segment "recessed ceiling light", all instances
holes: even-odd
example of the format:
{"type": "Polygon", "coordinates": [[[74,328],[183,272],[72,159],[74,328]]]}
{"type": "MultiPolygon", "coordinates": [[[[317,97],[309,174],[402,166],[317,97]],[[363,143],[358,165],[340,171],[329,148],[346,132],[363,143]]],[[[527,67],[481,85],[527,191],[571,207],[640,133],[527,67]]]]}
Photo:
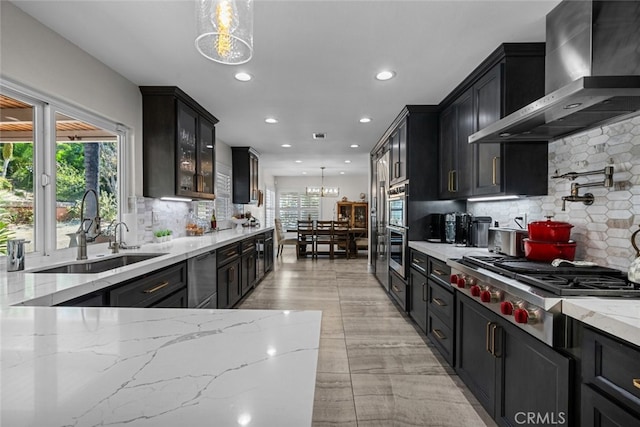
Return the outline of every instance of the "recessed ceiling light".
{"type": "Polygon", "coordinates": [[[291,148],[291,144],[281,144],[281,147],[284,148],[291,148]]]}
{"type": "Polygon", "coordinates": [[[373,120],[371,118],[367,117],[363,117],[359,119],[359,122],[362,123],[369,123],[373,120]]]}
{"type": "Polygon", "coordinates": [[[376,79],[382,81],[388,80],[394,77],[396,72],[388,70],[384,70],[376,74],[376,79]]]}
{"type": "Polygon", "coordinates": [[[302,160],[295,160],[295,163],[302,163],[302,160]]]}
{"type": "Polygon", "coordinates": [[[305,175],[308,173],[305,171],[303,171],[302,174],[305,175]]]}
{"type": "Polygon", "coordinates": [[[343,175],[346,173],[344,171],[340,171],[340,174],[343,175]]]}
{"type": "Polygon", "coordinates": [[[249,81],[252,79],[252,75],[248,74],[250,73],[242,72],[237,72],[234,77],[238,80],[244,82],[249,81]]]}
{"type": "Polygon", "coordinates": [[[564,109],[571,109],[579,107],[583,103],[572,103],[565,106],[564,105],[564,109]]]}
{"type": "Polygon", "coordinates": [[[274,124],[278,123],[278,120],[275,118],[271,117],[267,117],[265,120],[266,123],[270,124],[274,124]]]}
{"type": "Polygon", "coordinates": [[[351,143],[350,148],[357,148],[360,146],[357,144],[352,144],[351,143]]]}
{"type": "Polygon", "coordinates": [[[351,160],[345,160],[344,162],[348,164],[351,163],[351,160]]]}
{"type": "Polygon", "coordinates": [[[313,139],[324,139],[326,138],[326,134],[322,132],[314,132],[312,135],[313,139]]]}

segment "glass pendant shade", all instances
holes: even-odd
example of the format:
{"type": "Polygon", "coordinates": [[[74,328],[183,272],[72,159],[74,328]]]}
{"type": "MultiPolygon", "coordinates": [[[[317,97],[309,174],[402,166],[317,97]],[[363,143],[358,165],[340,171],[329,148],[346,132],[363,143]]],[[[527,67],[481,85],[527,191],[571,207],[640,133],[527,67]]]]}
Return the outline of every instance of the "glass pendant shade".
{"type": "Polygon", "coordinates": [[[197,11],[197,27],[198,33],[195,43],[198,50],[201,54],[209,59],[223,64],[236,65],[245,63],[251,59],[253,51],[253,0],[198,0],[197,11]]]}

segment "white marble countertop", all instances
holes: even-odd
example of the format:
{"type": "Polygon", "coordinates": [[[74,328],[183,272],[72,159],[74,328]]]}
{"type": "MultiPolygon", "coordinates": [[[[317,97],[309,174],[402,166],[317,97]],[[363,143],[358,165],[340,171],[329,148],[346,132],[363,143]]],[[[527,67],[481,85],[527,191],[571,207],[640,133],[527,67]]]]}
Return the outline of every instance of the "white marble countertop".
{"type": "MultiPolygon", "coordinates": [[[[640,299],[618,298],[572,297],[563,297],[561,305],[563,314],[622,339],[630,343],[640,346],[640,299]]],[[[444,261],[450,258],[456,258],[472,254],[489,255],[487,248],[459,247],[454,245],[421,241],[409,241],[409,247],[444,261]]]]}
{"type": "Polygon", "coordinates": [[[153,309],[58,307],[10,307],[0,310],[1,337],[0,425],[16,427],[29,426],[94,426],[98,425],[173,426],[311,426],[321,321],[321,311],[153,309]]]}
{"type": "MultiPolygon", "coordinates": [[[[257,228],[246,228],[240,233],[234,229],[216,232],[197,237],[183,237],[164,243],[143,244],[140,249],[130,250],[120,250],[120,254],[159,253],[163,255],[127,266],[118,268],[101,273],[83,274],[63,274],[33,273],[30,271],[46,267],[52,267],[74,261],[76,257],[76,248],[55,251],[51,256],[27,256],[24,271],[7,272],[4,265],[0,270],[0,308],[15,305],[52,306],[92,292],[136,277],[238,241],[273,229],[273,227],[257,228]]],[[[89,260],[112,257],[106,243],[87,246],[89,260]]]]}
{"type": "Polygon", "coordinates": [[[612,298],[564,298],[562,304],[562,312],[567,315],[586,324],[620,338],[639,347],[640,345],[640,299],[612,298]]]}

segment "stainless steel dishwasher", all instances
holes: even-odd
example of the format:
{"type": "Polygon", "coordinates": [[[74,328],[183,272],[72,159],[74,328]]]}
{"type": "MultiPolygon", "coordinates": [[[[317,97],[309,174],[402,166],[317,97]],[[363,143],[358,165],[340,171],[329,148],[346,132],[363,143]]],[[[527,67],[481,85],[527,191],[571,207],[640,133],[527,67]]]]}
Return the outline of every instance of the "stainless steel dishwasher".
{"type": "Polygon", "coordinates": [[[188,259],[188,308],[202,308],[213,309],[217,308],[217,272],[216,251],[211,251],[198,256],[188,259]]]}

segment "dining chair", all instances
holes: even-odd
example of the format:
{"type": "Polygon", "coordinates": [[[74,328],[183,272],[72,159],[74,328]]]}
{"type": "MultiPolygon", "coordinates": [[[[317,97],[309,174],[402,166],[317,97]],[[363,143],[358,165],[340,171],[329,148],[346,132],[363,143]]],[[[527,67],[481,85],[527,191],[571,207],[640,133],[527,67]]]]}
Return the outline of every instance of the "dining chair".
{"type": "Polygon", "coordinates": [[[296,249],[297,258],[304,257],[308,255],[313,255],[313,250],[314,242],[313,244],[314,232],[314,221],[310,220],[298,220],[297,225],[297,239],[296,243],[297,251],[296,249]]]}
{"type": "Polygon", "coordinates": [[[315,259],[319,255],[329,255],[330,260],[334,258],[334,246],[332,241],[333,227],[333,220],[325,221],[318,220],[316,223],[314,238],[314,244],[313,255],[315,259]],[[319,250],[319,246],[326,246],[326,250],[322,251],[319,250]]]}
{"type": "Polygon", "coordinates": [[[333,221],[332,243],[334,255],[343,255],[347,258],[351,257],[350,256],[350,251],[351,241],[349,226],[349,221],[333,221]]]}
{"type": "Polygon", "coordinates": [[[275,225],[276,233],[275,233],[277,245],[277,250],[276,257],[280,256],[282,253],[284,245],[297,245],[297,239],[294,237],[287,238],[280,219],[275,217],[275,225]]]}

